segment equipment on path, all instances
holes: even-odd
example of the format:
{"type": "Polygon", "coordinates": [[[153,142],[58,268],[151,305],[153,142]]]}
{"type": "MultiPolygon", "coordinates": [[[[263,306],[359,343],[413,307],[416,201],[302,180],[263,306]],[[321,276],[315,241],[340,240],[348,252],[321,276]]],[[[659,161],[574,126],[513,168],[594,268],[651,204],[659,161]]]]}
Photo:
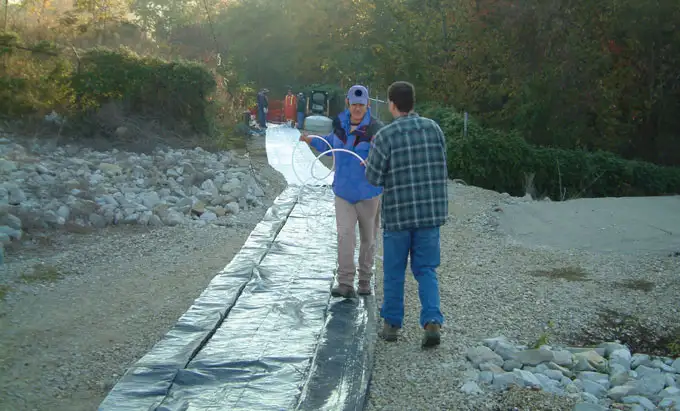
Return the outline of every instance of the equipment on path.
{"type": "Polygon", "coordinates": [[[309,97],[308,102],[308,112],[313,115],[320,115],[330,117],[330,108],[329,93],[325,91],[316,90],[312,90],[309,97]]]}
{"type": "Polygon", "coordinates": [[[324,136],[330,134],[333,130],[332,126],[333,122],[330,118],[322,115],[313,115],[306,118],[302,129],[310,134],[320,135],[324,136]]]}

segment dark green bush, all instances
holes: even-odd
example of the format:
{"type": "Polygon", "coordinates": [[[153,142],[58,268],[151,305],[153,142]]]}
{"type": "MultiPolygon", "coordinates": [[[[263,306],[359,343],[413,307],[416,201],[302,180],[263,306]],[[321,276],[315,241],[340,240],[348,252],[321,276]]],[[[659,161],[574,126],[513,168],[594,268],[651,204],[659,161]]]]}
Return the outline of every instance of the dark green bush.
{"type": "Polygon", "coordinates": [[[212,126],[212,114],[210,98],[216,88],[214,77],[206,68],[199,64],[185,61],[168,62],[157,58],[141,57],[128,49],[111,50],[98,48],[87,51],[81,58],[79,72],[74,73],[71,83],[81,109],[97,108],[110,101],[123,101],[125,109],[131,113],[154,116],[173,121],[186,121],[198,131],[209,132],[212,126]]]}
{"type": "Polygon", "coordinates": [[[216,83],[212,73],[201,64],[185,61],[170,62],[151,57],[141,57],[126,48],[115,50],[99,48],[87,50],[76,60],[51,43],[45,42],[29,45],[23,43],[15,33],[1,32],[0,37],[0,56],[5,64],[0,67],[0,115],[12,117],[45,115],[53,110],[72,118],[85,117],[108,103],[121,103],[125,116],[130,114],[148,116],[166,123],[186,123],[199,132],[209,133],[213,132],[216,110],[213,95],[216,89],[216,83]]]}
{"type": "Polygon", "coordinates": [[[72,98],[72,91],[69,85],[72,67],[68,59],[59,56],[56,46],[48,42],[40,42],[34,45],[24,45],[17,34],[9,32],[0,32],[0,58],[2,62],[0,66],[0,115],[12,117],[20,117],[33,114],[44,115],[54,110],[63,111],[69,105],[72,98]]]}
{"type": "Polygon", "coordinates": [[[497,130],[484,128],[469,119],[467,136],[464,136],[464,116],[452,109],[427,104],[419,106],[419,113],[438,122],[447,137],[449,177],[462,179],[469,184],[518,196],[525,194],[525,175],[533,173],[536,192],[557,199],[580,197],[593,197],[648,196],[680,193],[680,168],[659,166],[648,162],[626,160],[607,152],[590,152],[539,147],[528,144],[522,137],[515,133],[504,133],[497,130]]]}

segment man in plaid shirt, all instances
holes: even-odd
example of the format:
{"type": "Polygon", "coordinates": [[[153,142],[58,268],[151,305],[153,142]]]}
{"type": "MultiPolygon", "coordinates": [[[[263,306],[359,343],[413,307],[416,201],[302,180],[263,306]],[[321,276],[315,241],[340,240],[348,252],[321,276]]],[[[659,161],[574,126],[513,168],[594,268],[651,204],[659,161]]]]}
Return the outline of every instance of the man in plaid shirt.
{"type": "Polygon", "coordinates": [[[409,253],[411,258],[411,269],[418,283],[421,306],[420,324],[424,329],[423,347],[435,346],[440,343],[440,329],[444,319],[440,309],[440,299],[436,269],[440,263],[440,227],[445,223],[448,213],[448,181],[445,138],[441,129],[434,121],[420,116],[414,112],[415,95],[414,86],[406,82],[395,82],[388,90],[389,108],[395,120],[377,132],[366,162],[366,177],[371,184],[384,188],[382,207],[382,219],[384,246],[384,300],[381,310],[381,316],[384,320],[382,336],[386,341],[396,341],[398,330],[403,326],[405,273],[409,253]]]}

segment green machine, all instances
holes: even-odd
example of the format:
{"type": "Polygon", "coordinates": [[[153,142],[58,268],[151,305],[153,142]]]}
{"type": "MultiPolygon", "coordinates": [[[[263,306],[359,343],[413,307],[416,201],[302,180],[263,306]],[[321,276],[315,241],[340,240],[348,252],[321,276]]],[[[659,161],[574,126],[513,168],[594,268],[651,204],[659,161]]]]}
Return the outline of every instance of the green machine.
{"type": "Polygon", "coordinates": [[[310,134],[319,135],[327,135],[331,133],[332,129],[332,120],[330,117],[330,99],[328,91],[312,90],[309,94],[307,101],[307,113],[308,115],[305,120],[303,129],[310,134]]]}
{"type": "Polygon", "coordinates": [[[313,115],[330,116],[330,104],[329,93],[325,91],[317,90],[311,91],[307,100],[307,111],[308,115],[313,115]]]}

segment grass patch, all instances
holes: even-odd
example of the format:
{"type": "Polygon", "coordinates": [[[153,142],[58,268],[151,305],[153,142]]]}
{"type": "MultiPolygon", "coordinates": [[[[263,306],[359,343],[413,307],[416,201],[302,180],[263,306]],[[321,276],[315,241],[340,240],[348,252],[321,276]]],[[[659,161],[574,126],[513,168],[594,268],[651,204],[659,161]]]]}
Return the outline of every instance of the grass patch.
{"type": "Polygon", "coordinates": [[[618,287],[638,291],[650,292],[654,289],[655,285],[654,283],[646,280],[636,280],[629,279],[614,283],[618,287]]]}
{"type": "Polygon", "coordinates": [[[633,315],[625,314],[612,310],[605,310],[600,312],[596,320],[588,327],[570,339],[570,344],[583,347],[595,346],[601,343],[618,340],[629,347],[632,353],[643,353],[651,355],[674,357],[680,356],[680,327],[668,327],[661,329],[653,329],[633,315]]]}
{"type": "Polygon", "coordinates": [[[20,278],[27,283],[48,283],[55,282],[64,277],[64,274],[55,267],[51,265],[47,264],[36,264],[31,271],[23,273],[20,278]]]}
{"type": "Polygon", "coordinates": [[[0,284],[0,300],[4,300],[6,296],[12,289],[9,285],[0,284]]]}
{"type": "Polygon", "coordinates": [[[569,281],[588,281],[586,272],[582,268],[570,266],[566,267],[555,268],[547,270],[535,270],[529,273],[533,276],[554,279],[554,280],[563,279],[569,281]]]}

